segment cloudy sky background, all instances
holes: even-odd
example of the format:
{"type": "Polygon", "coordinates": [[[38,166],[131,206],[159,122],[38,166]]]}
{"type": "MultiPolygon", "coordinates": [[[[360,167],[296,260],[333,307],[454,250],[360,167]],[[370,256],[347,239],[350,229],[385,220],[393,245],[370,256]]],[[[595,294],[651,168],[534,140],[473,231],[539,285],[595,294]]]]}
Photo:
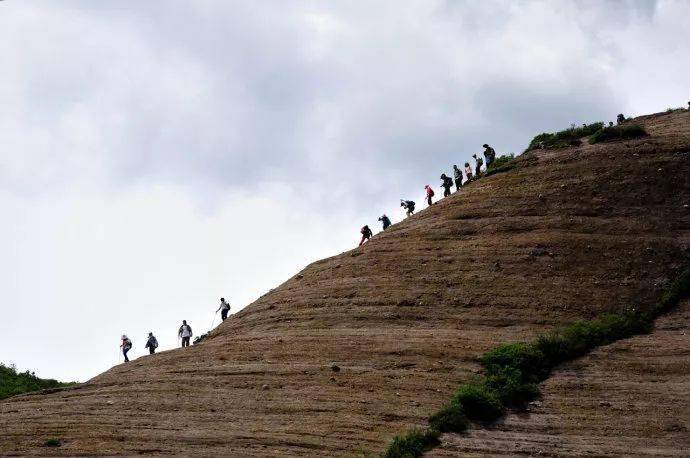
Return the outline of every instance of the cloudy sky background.
{"type": "Polygon", "coordinates": [[[152,329],[165,349],[174,346],[180,320],[186,318],[198,333],[208,331],[220,295],[230,299],[234,312],[314,260],[350,249],[358,242],[358,229],[366,223],[378,228],[377,217],[383,212],[400,221],[399,198],[421,201],[423,184],[438,186],[438,174],[468,159],[487,141],[500,152],[520,152],[533,135],[581,123],[660,111],[688,103],[690,64],[690,1],[574,1],[570,2],[408,1],[129,1],[0,1],[0,283],[3,330],[0,360],[48,377],[83,381],[118,362],[118,336],[124,331],[135,341],[134,356],[142,354],[146,333],[152,329]]]}

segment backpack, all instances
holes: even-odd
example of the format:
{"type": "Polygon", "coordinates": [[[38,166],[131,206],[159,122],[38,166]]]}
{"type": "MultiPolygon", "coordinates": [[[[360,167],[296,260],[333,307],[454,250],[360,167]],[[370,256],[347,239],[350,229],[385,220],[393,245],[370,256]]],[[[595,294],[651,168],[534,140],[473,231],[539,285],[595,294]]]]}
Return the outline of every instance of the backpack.
{"type": "Polygon", "coordinates": [[[158,342],[154,335],[151,339],[150,341],[151,347],[155,349],[158,348],[158,342]]]}
{"type": "Polygon", "coordinates": [[[127,339],[123,341],[123,349],[131,349],[132,347],[132,341],[129,339],[127,339]]]}
{"type": "Polygon", "coordinates": [[[413,201],[406,201],[407,207],[409,210],[413,211],[415,207],[415,202],[413,201]]]}
{"type": "Polygon", "coordinates": [[[427,189],[427,194],[429,197],[433,197],[435,194],[433,190],[434,189],[428,188],[427,189]]]}

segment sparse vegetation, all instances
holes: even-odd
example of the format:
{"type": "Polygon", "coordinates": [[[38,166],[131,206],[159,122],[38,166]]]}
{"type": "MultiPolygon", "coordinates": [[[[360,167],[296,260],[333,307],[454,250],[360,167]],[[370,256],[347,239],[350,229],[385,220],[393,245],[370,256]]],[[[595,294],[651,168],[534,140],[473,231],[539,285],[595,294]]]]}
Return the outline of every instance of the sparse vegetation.
{"type": "Polygon", "coordinates": [[[201,343],[209,334],[209,332],[202,334],[195,337],[193,341],[193,345],[195,345],[201,343]]]}
{"type": "Polygon", "coordinates": [[[623,124],[614,126],[606,127],[592,134],[589,138],[589,143],[593,144],[601,142],[617,140],[627,140],[642,137],[648,135],[644,128],[638,124],[623,124]]]}
{"type": "Polygon", "coordinates": [[[382,458],[414,458],[422,456],[424,452],[439,444],[439,431],[430,428],[425,430],[412,430],[401,436],[396,436],[384,454],[382,458]]]}
{"type": "Polygon", "coordinates": [[[645,310],[628,310],[618,314],[606,314],[590,321],[577,321],[559,330],[539,336],[534,342],[520,342],[501,345],[481,356],[480,361],[486,373],[471,382],[460,385],[450,403],[443,407],[429,418],[430,427],[426,432],[414,431],[394,439],[384,456],[388,458],[421,456],[424,450],[438,442],[439,432],[462,432],[469,427],[469,420],[481,422],[491,422],[500,418],[508,407],[522,406],[539,396],[537,383],[546,379],[554,368],[562,363],[582,356],[596,347],[638,334],[651,332],[656,317],[676,306],[679,301],[690,294],[690,269],[685,269],[666,290],[655,306],[645,310]],[[424,441],[425,434],[433,436],[435,441],[424,441]]]}
{"type": "Polygon", "coordinates": [[[6,366],[0,362],[0,399],[27,392],[36,391],[44,389],[67,387],[75,383],[62,383],[52,379],[42,379],[38,377],[33,373],[28,371],[24,372],[18,372],[14,366],[6,366]]]}
{"type": "Polygon", "coordinates": [[[47,440],[43,443],[44,448],[45,447],[60,447],[62,444],[60,440],[55,438],[52,438],[47,440]]]}
{"type": "Polygon", "coordinates": [[[605,124],[602,122],[598,122],[587,125],[585,124],[577,128],[574,124],[568,129],[553,133],[543,133],[538,135],[533,138],[526,150],[527,151],[543,147],[549,149],[581,145],[581,137],[587,137],[602,129],[605,124]]]}

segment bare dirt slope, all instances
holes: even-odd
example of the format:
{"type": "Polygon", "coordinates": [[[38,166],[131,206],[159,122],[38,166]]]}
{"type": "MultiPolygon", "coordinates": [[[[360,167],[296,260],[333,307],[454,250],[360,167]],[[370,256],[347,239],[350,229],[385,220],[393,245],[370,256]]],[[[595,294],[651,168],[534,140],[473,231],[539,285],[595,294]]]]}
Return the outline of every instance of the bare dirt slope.
{"type": "MultiPolygon", "coordinates": [[[[523,155],[513,170],[487,177],[382,233],[364,247],[315,263],[221,325],[203,345],[149,356],[115,368],[76,388],[49,394],[20,396],[0,402],[0,454],[191,454],[237,456],[330,456],[382,451],[393,435],[426,422],[426,417],[449,399],[455,386],[479,368],[473,358],[499,343],[530,338],[563,322],[629,306],[650,304],[690,255],[690,112],[679,112],[641,117],[652,136],[634,141],[592,145],[523,155]],[[40,447],[48,437],[64,441],[60,448],[40,447]]],[[[558,387],[569,382],[567,368],[553,384],[553,404],[546,398],[540,409],[563,405],[558,387]]],[[[636,440],[653,444],[657,433],[641,426],[629,429],[636,440]]],[[[628,422],[641,425],[649,421],[644,412],[631,410],[628,422]]],[[[572,422],[565,433],[586,434],[592,426],[572,422]]],[[[596,443],[572,440],[573,449],[600,451],[596,443]]],[[[527,431],[516,430],[513,441],[531,440],[527,431]]],[[[478,452],[494,453],[475,444],[478,452]]]]}

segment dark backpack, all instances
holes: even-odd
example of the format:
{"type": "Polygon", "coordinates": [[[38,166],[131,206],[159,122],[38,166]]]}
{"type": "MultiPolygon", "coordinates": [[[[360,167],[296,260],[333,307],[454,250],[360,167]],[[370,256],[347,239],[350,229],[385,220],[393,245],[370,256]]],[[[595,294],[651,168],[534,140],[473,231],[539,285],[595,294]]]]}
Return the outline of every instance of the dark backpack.
{"type": "Polygon", "coordinates": [[[415,206],[415,202],[413,201],[406,201],[407,208],[412,211],[414,210],[415,206]]]}

